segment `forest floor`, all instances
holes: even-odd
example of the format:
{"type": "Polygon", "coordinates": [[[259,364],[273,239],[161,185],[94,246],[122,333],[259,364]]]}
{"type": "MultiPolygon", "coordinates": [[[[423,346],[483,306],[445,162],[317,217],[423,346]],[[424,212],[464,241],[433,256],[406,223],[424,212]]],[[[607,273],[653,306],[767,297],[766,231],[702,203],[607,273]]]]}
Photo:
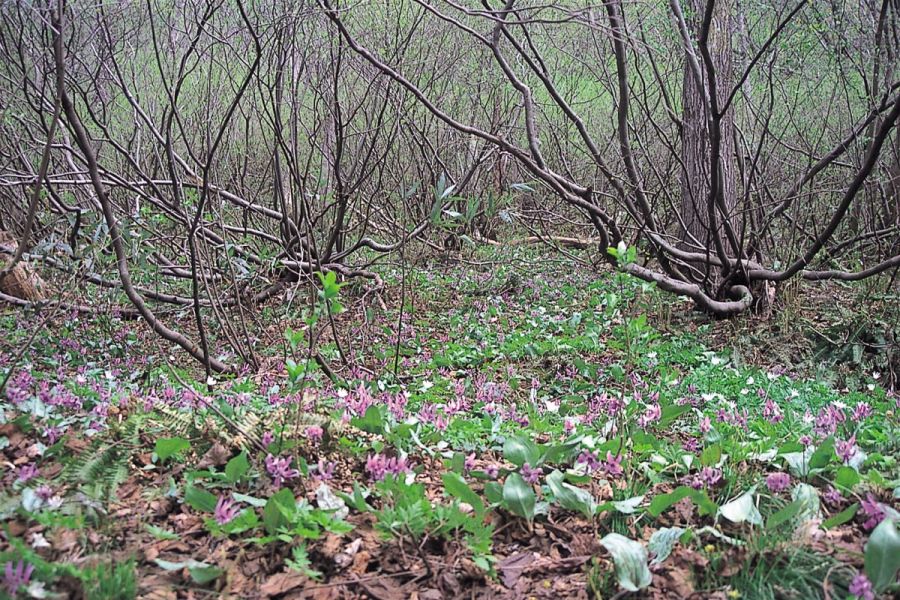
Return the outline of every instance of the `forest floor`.
{"type": "MultiPolygon", "coordinates": [[[[203,370],[160,341],[139,322],[75,314],[35,315],[0,307],[0,377],[10,376],[0,403],[0,568],[0,593],[26,598],[441,598],[842,598],[895,592],[900,543],[895,524],[900,493],[900,405],[890,386],[896,386],[896,295],[870,293],[859,303],[856,288],[817,290],[791,295],[768,320],[713,321],[691,311],[689,305],[615,272],[598,273],[554,261],[532,248],[383,271],[387,287],[379,297],[359,285],[325,280],[312,308],[303,293],[262,306],[249,325],[265,327],[259,371],[207,380],[203,370]],[[315,350],[336,375],[332,382],[309,356],[309,328],[319,335],[315,350]]],[[[188,330],[192,314],[186,310],[177,323],[188,330]]]]}

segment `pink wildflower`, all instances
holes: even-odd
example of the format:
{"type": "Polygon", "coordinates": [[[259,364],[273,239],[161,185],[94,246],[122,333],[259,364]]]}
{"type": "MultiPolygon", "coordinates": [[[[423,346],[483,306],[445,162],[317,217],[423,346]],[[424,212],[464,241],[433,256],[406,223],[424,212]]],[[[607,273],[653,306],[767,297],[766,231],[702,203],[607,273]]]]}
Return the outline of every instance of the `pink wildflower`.
{"type": "Polygon", "coordinates": [[[299,470],[290,468],[291,461],[291,457],[276,457],[270,454],[265,458],[265,463],[268,474],[272,477],[275,487],[280,488],[286,480],[294,478],[300,475],[299,470]]]}
{"type": "Polygon", "coordinates": [[[791,479],[787,473],[770,473],[766,479],[766,485],[770,492],[775,493],[780,493],[790,489],[791,479]]]}
{"type": "Polygon", "coordinates": [[[219,498],[214,511],[214,520],[220,525],[224,525],[230,522],[236,518],[240,512],[240,508],[236,507],[231,499],[224,496],[219,497],[219,498]]]}

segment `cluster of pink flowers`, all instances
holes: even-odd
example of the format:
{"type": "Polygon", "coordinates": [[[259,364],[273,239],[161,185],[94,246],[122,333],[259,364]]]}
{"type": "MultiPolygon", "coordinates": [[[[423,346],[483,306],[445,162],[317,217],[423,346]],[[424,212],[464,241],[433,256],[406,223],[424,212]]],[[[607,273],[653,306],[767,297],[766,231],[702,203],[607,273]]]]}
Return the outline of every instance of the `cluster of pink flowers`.
{"type": "Polygon", "coordinates": [[[885,512],[881,505],[870,492],[860,503],[860,514],[865,520],[862,526],[867,530],[873,530],[886,516],[885,512]]]}
{"type": "Polygon", "coordinates": [[[576,460],[576,464],[584,464],[585,468],[588,473],[598,471],[609,477],[616,477],[622,475],[624,471],[621,466],[622,456],[613,456],[611,452],[607,451],[605,460],[601,461],[596,452],[583,450],[576,460]]]}
{"type": "Polygon", "coordinates": [[[219,497],[219,498],[214,511],[214,520],[220,525],[224,525],[232,521],[240,514],[240,510],[231,499],[224,496],[219,497]]]}
{"type": "Polygon", "coordinates": [[[844,464],[849,464],[856,455],[858,451],[858,448],[856,444],[856,438],[855,434],[847,440],[837,440],[835,443],[835,452],[844,464]]]}
{"type": "Polygon", "coordinates": [[[611,418],[618,416],[625,406],[624,399],[617,396],[611,396],[605,392],[601,392],[599,395],[594,397],[589,400],[587,410],[583,418],[583,422],[587,424],[593,423],[602,413],[611,418]]]}
{"type": "Polygon", "coordinates": [[[21,560],[15,565],[11,562],[6,563],[4,572],[3,587],[9,596],[14,598],[21,587],[28,585],[32,574],[34,570],[34,566],[21,560]]]}
{"type": "Polygon", "coordinates": [[[336,464],[330,461],[326,463],[321,458],[313,468],[315,471],[313,478],[318,481],[327,481],[333,479],[336,464]]]}
{"type": "Polygon", "coordinates": [[[826,437],[835,433],[838,426],[846,421],[846,415],[842,407],[833,402],[822,409],[816,417],[815,422],[814,432],[821,437],[826,437]]]}
{"type": "Polygon", "coordinates": [[[852,580],[848,590],[850,594],[851,594],[860,600],[876,600],[875,592],[871,581],[862,573],[858,573],[852,580]]]}
{"type": "Polygon", "coordinates": [[[380,481],[384,479],[386,475],[392,475],[396,476],[402,473],[406,474],[411,472],[411,468],[407,461],[406,457],[387,457],[382,453],[373,455],[369,455],[366,462],[365,469],[372,481],[380,481]]]}
{"type": "Polygon", "coordinates": [[[310,426],[306,428],[305,433],[306,438],[310,440],[310,441],[314,446],[318,446],[321,442],[324,436],[324,431],[322,427],[318,426],[310,426]]]}
{"type": "Polygon", "coordinates": [[[528,462],[522,465],[520,470],[520,474],[527,483],[534,484],[538,482],[543,475],[543,469],[540,467],[533,468],[528,462]]]}
{"type": "MultiPolygon", "coordinates": [[[[485,404],[498,403],[502,403],[509,390],[509,384],[505,382],[501,383],[496,383],[488,380],[485,374],[479,374],[474,379],[472,383],[475,390],[475,402],[485,404]]],[[[460,382],[457,382],[456,393],[456,397],[461,397],[460,382]]]]}
{"type": "Polygon", "coordinates": [[[31,396],[34,383],[34,379],[29,370],[21,370],[7,382],[6,391],[7,398],[15,405],[20,404],[28,400],[31,396]]]}
{"type": "Polygon", "coordinates": [[[822,496],[826,503],[830,505],[835,506],[840,505],[844,500],[844,498],[840,491],[833,487],[834,486],[828,485],[825,492],[822,496]]]}
{"type": "Polygon", "coordinates": [[[719,484],[723,479],[723,475],[721,469],[709,467],[703,467],[698,474],[686,478],[685,483],[697,490],[712,488],[719,484]]]}
{"type": "Polygon", "coordinates": [[[268,454],[265,460],[266,469],[273,481],[276,488],[280,488],[286,480],[300,476],[299,470],[290,468],[292,459],[289,457],[276,457],[272,454],[268,454]]]}
{"type": "Polygon", "coordinates": [[[363,416],[368,408],[376,403],[376,399],[368,390],[362,382],[355,391],[351,390],[343,400],[343,407],[350,415],[359,417],[363,416]]]}
{"type": "Polygon", "coordinates": [[[784,417],[779,406],[769,397],[765,402],[763,410],[763,415],[766,420],[774,424],[781,422],[784,417]]]}
{"type": "Polygon", "coordinates": [[[661,407],[657,402],[649,405],[638,419],[638,423],[640,427],[644,428],[651,424],[660,420],[661,416],[661,407]]]}
{"type": "Polygon", "coordinates": [[[394,418],[398,421],[402,421],[405,417],[407,404],[409,399],[406,393],[402,392],[398,392],[397,394],[386,394],[385,398],[388,409],[394,418]]]}
{"type": "Polygon", "coordinates": [[[17,482],[24,483],[29,481],[39,476],[39,471],[36,465],[30,463],[26,464],[19,468],[17,476],[17,482]]]}
{"type": "Polygon", "coordinates": [[[852,416],[852,421],[856,423],[860,423],[873,414],[873,409],[868,403],[863,401],[857,404],[853,411],[852,416]]]}
{"type": "Polygon", "coordinates": [[[418,419],[423,423],[429,424],[433,426],[439,431],[444,431],[450,423],[449,419],[443,409],[438,408],[440,405],[433,403],[429,403],[422,406],[418,414],[418,419]]]}
{"type": "Polygon", "coordinates": [[[772,473],[767,476],[766,481],[767,488],[773,493],[781,493],[786,491],[790,488],[791,482],[790,476],[786,473],[772,473]]]}
{"type": "Polygon", "coordinates": [[[724,409],[718,409],[716,413],[718,421],[724,423],[740,428],[746,428],[749,419],[749,415],[747,409],[743,409],[740,413],[735,409],[731,411],[727,411],[724,409]]]}

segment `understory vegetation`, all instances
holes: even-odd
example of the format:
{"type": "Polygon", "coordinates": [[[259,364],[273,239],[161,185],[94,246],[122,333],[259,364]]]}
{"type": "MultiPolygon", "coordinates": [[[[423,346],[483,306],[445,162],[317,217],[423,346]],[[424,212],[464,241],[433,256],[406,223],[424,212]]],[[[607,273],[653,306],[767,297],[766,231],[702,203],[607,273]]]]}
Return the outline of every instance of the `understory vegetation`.
{"type": "MultiPolygon", "coordinates": [[[[382,266],[389,304],[323,275],[313,302],[262,307],[270,351],[258,372],[211,378],[161,342],[139,321],[61,312],[45,316],[7,309],[2,318],[4,393],[0,439],[5,469],[0,507],[6,594],[50,598],[61,592],[87,598],[340,597],[353,593],[375,598],[504,596],[610,598],[635,590],[650,598],[830,598],[893,593],[900,554],[895,510],[900,492],[898,397],[884,386],[891,369],[873,357],[848,365],[842,353],[822,354],[821,325],[847,309],[811,296],[796,299],[781,327],[796,363],[742,344],[755,326],[696,317],[687,305],[614,269],[592,277],[585,268],[561,268],[551,253],[536,248],[484,249],[457,261],[433,256],[412,265],[382,266]],[[321,339],[313,359],[308,336],[327,322],[329,334],[321,339]],[[815,305],[816,319],[804,318],[803,302],[815,305]],[[332,370],[344,355],[353,368],[332,370]]],[[[866,308],[888,323],[896,316],[896,296],[866,308]]]]}
{"type": "Polygon", "coordinates": [[[217,598],[340,600],[549,599],[881,600],[900,596],[900,2],[885,0],[141,0],[0,0],[0,598],[194,600],[217,598]]]}

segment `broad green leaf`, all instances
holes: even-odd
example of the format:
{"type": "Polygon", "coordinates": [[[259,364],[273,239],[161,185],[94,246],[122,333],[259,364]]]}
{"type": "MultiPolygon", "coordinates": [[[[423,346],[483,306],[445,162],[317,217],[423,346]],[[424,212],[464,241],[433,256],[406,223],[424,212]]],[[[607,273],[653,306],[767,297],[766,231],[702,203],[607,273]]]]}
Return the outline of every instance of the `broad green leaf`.
{"type": "Polygon", "coordinates": [[[622,514],[633,514],[644,499],[643,495],[620,501],[616,501],[612,503],[615,509],[622,514]]]}
{"type": "Polygon", "coordinates": [[[719,463],[720,458],[721,460],[722,452],[721,447],[717,444],[706,447],[701,453],[700,460],[702,465],[708,467],[712,467],[719,463]]]}
{"type": "Polygon", "coordinates": [[[571,510],[580,512],[588,517],[592,516],[596,508],[596,501],[588,491],[574,486],[565,482],[563,473],[558,470],[555,470],[547,476],[546,481],[558,503],[564,508],[571,510]]]}
{"type": "Polygon", "coordinates": [[[484,503],[465,481],[461,475],[455,472],[447,472],[442,475],[442,479],[444,486],[446,492],[462,501],[467,503],[473,507],[476,517],[480,520],[484,514],[484,503]]]}
{"type": "Polygon", "coordinates": [[[788,452],[781,455],[788,464],[789,468],[793,475],[800,477],[806,477],[810,471],[810,460],[813,453],[812,448],[807,448],[801,452],[788,452]]]}
{"type": "Polygon", "coordinates": [[[680,486],[671,492],[666,494],[659,495],[652,498],[648,510],[649,514],[654,517],[657,517],[680,501],[692,494],[693,489],[686,486],[680,486]]]}
{"type": "Polygon", "coordinates": [[[719,508],[719,514],[734,523],[741,523],[746,522],[755,525],[762,525],[762,518],[754,502],[755,494],[755,485],[733,500],[727,503],[719,508]]]}
{"type": "Polygon", "coordinates": [[[815,488],[805,483],[798,483],[792,491],[792,499],[802,504],[797,516],[800,522],[808,522],[806,521],[821,519],[820,502],[818,492],[815,488]]]}
{"type": "Polygon", "coordinates": [[[232,497],[235,501],[244,502],[252,506],[257,507],[263,507],[267,504],[267,500],[235,492],[233,492],[232,497]]]}
{"type": "Polygon", "coordinates": [[[885,518],[873,531],[865,547],[864,565],[866,575],[871,582],[876,591],[881,592],[896,581],[898,569],[900,569],[900,533],[897,528],[893,518],[885,518]]]}
{"type": "Polygon", "coordinates": [[[689,404],[680,405],[672,404],[662,408],[660,420],[656,426],[660,428],[665,428],[673,422],[680,416],[693,409],[689,404]]]}
{"type": "Polygon", "coordinates": [[[291,491],[287,488],[283,488],[270,497],[265,506],[263,512],[263,523],[266,530],[270,535],[276,534],[281,528],[285,528],[289,526],[291,522],[291,518],[294,514],[296,507],[296,500],[291,491]]]}
{"type": "Polygon", "coordinates": [[[158,540],[176,540],[180,537],[175,533],[153,525],[147,523],[146,530],[158,540]]]}
{"type": "Polygon", "coordinates": [[[526,463],[533,467],[537,465],[541,455],[540,449],[533,441],[524,437],[509,437],[504,444],[503,452],[504,458],[508,460],[520,468],[526,463]]]}
{"type": "Polygon", "coordinates": [[[830,436],[819,445],[813,453],[809,460],[809,469],[821,469],[827,466],[835,455],[834,448],[834,437],[830,436]]]}
{"type": "Polygon", "coordinates": [[[247,457],[246,452],[241,452],[240,454],[229,460],[225,467],[225,475],[227,480],[232,483],[238,482],[248,471],[250,466],[247,457]]]}
{"type": "Polygon", "coordinates": [[[651,565],[660,564],[670,555],[675,544],[681,537],[684,533],[685,529],[677,527],[663,528],[653,532],[648,543],[649,552],[654,556],[650,563],[651,565]]]}
{"type": "Polygon", "coordinates": [[[683,499],[690,497],[695,505],[701,508],[701,514],[713,514],[718,508],[714,502],[712,502],[704,491],[694,489],[688,486],[681,486],[669,493],[657,496],[652,499],[647,511],[652,517],[657,517],[665,511],[683,499]]]}
{"type": "Polygon", "coordinates": [[[627,538],[617,533],[609,533],[599,541],[613,557],[617,579],[621,587],[629,591],[635,592],[647,587],[651,584],[652,578],[647,562],[648,558],[646,549],[641,543],[627,538]]]}
{"type": "Polygon", "coordinates": [[[379,435],[384,434],[384,418],[381,412],[377,406],[373,405],[367,408],[362,418],[355,418],[351,419],[351,425],[368,433],[379,435]]]}
{"type": "Polygon", "coordinates": [[[183,569],[187,569],[193,581],[199,585],[203,585],[217,579],[224,571],[216,566],[190,559],[182,562],[172,562],[159,559],[155,559],[155,563],[166,571],[179,571],[183,569]]]}
{"type": "Polygon", "coordinates": [[[842,525],[853,519],[859,508],[859,503],[853,503],[851,506],[827,519],[822,524],[823,529],[828,529],[842,525]]]}
{"type": "Polygon", "coordinates": [[[803,502],[800,500],[795,500],[770,516],[766,521],[765,528],[768,529],[773,529],[786,522],[794,518],[800,511],[803,507],[803,502]]]}
{"type": "Polygon", "coordinates": [[[538,449],[542,452],[537,460],[539,464],[557,464],[563,462],[569,462],[578,450],[580,446],[580,439],[574,439],[561,444],[557,444],[549,445],[538,449]]]}
{"type": "Polygon", "coordinates": [[[847,491],[851,491],[860,481],[860,476],[857,470],[848,466],[842,466],[837,471],[835,476],[834,483],[837,487],[842,488],[847,491]]]}
{"type": "Polygon", "coordinates": [[[497,481],[492,481],[485,484],[484,488],[485,496],[490,503],[495,504],[501,504],[503,500],[503,493],[501,485],[497,481]]]}
{"type": "Polygon", "coordinates": [[[245,532],[254,528],[259,524],[259,520],[255,511],[251,509],[244,509],[231,521],[221,526],[221,530],[228,534],[236,534],[245,532]]]}
{"type": "Polygon", "coordinates": [[[190,485],[185,489],[184,502],[196,510],[203,512],[214,512],[218,499],[215,495],[197,486],[190,485]]]}
{"type": "Polygon", "coordinates": [[[532,520],[535,514],[536,495],[532,487],[526,483],[519,473],[510,473],[507,477],[503,487],[503,500],[504,506],[516,515],[532,520]]]}
{"type": "Polygon", "coordinates": [[[164,461],[171,457],[181,453],[190,448],[190,443],[184,438],[177,437],[173,438],[161,438],[156,441],[154,450],[158,458],[162,461],[164,461]]]}

